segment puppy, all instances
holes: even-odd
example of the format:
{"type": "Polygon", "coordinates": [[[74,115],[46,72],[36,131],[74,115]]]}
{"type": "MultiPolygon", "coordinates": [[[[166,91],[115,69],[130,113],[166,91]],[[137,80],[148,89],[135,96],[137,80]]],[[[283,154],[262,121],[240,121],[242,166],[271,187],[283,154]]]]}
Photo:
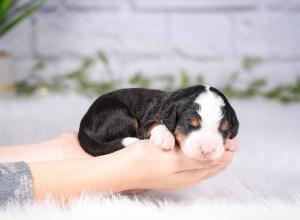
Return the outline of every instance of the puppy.
{"type": "Polygon", "coordinates": [[[181,147],[183,152],[191,158],[199,160],[213,160],[218,158],[224,153],[224,143],[226,139],[232,139],[237,135],[239,127],[239,122],[234,110],[224,95],[215,88],[201,85],[198,85],[172,92],[167,92],[156,90],[139,88],[125,89],[118,90],[101,96],[93,103],[81,121],[78,136],[80,144],[85,151],[94,156],[108,154],[121,149],[141,139],[145,139],[149,138],[156,145],[164,150],[168,150],[172,148],[177,144],[181,147]]]}

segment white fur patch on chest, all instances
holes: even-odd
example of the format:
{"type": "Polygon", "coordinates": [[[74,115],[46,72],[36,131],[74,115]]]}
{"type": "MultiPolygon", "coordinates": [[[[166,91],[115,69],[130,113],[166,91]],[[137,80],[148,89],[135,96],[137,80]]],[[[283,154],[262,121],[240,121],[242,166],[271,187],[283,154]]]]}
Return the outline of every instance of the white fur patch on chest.
{"type": "Polygon", "coordinates": [[[198,113],[201,117],[201,129],[202,131],[206,130],[206,131],[218,129],[219,123],[221,119],[223,114],[222,112],[222,108],[225,104],[223,99],[215,93],[210,91],[208,86],[207,86],[205,91],[198,96],[195,100],[195,103],[199,104],[200,108],[199,107],[198,113]]]}

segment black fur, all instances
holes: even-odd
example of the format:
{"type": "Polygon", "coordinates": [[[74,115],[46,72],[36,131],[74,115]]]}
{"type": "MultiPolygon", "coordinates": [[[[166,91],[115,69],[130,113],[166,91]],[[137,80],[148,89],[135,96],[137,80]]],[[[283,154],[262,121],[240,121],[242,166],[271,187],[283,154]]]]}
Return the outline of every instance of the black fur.
{"type": "Polygon", "coordinates": [[[224,100],[225,104],[224,108],[223,109],[223,113],[225,117],[228,121],[229,123],[229,128],[227,132],[229,134],[225,136],[227,136],[231,139],[233,139],[237,135],[239,128],[239,122],[237,118],[236,114],[234,110],[225,96],[218,90],[216,88],[210,87],[210,90],[220,96],[224,100]]]}
{"type": "MultiPolygon", "coordinates": [[[[118,150],[124,148],[121,142],[123,138],[130,137],[136,137],[140,139],[147,139],[148,128],[154,123],[164,123],[170,131],[174,132],[177,124],[184,114],[192,113],[193,108],[197,109],[202,106],[197,106],[193,101],[199,94],[205,90],[204,86],[199,85],[169,93],[158,90],[136,88],[130,89],[123,89],[112,92],[99,97],[91,106],[81,121],[79,131],[78,137],[80,144],[86,152],[94,156],[104,155],[118,150]]],[[[238,122],[234,111],[223,94],[215,89],[211,90],[222,96],[226,104],[224,109],[231,125],[230,130],[231,135],[230,138],[235,136],[238,130],[238,122]]]]}

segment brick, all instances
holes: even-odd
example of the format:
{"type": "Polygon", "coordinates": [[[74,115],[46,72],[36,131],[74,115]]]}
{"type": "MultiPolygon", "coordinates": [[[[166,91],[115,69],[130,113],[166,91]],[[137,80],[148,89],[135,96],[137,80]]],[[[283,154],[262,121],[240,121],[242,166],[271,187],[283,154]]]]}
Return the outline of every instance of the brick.
{"type": "Polygon", "coordinates": [[[77,9],[91,9],[93,10],[98,9],[117,10],[121,8],[128,3],[126,2],[128,1],[120,0],[108,0],[110,1],[104,0],[94,0],[76,1],[70,1],[70,0],[66,2],[66,6],[70,8],[77,9]]]}
{"type": "Polygon", "coordinates": [[[176,52],[185,56],[189,56],[199,58],[211,59],[230,56],[231,52],[231,38],[232,32],[231,21],[229,16],[217,15],[207,15],[209,14],[201,15],[189,15],[173,15],[171,22],[171,31],[172,47],[176,52]]]}
{"type": "Polygon", "coordinates": [[[251,74],[248,74],[248,77],[254,79],[258,78],[262,78],[266,79],[268,83],[267,87],[272,87],[276,85],[281,84],[293,83],[297,77],[300,77],[300,60],[296,61],[276,62],[263,62],[251,71],[251,74]]]}
{"type": "Polygon", "coordinates": [[[48,15],[49,19],[43,20],[44,14],[39,14],[36,18],[36,25],[34,29],[36,36],[36,51],[39,56],[50,57],[62,56],[64,54],[70,54],[84,56],[93,54],[96,51],[100,49],[107,50],[116,50],[120,47],[117,35],[118,27],[118,21],[116,16],[111,13],[103,13],[87,12],[83,14],[74,12],[67,11],[58,16],[54,16],[48,15]]]}
{"type": "Polygon", "coordinates": [[[41,56],[50,57],[58,56],[64,54],[89,55],[100,49],[122,53],[141,53],[150,54],[159,53],[163,51],[166,44],[166,27],[165,18],[163,15],[154,17],[148,14],[116,14],[108,12],[90,12],[80,13],[67,11],[58,16],[54,16],[48,15],[49,19],[43,20],[45,13],[39,14],[36,18],[35,32],[37,37],[36,46],[37,53],[41,56]]]}
{"type": "MultiPolygon", "coordinates": [[[[84,59],[82,57],[66,56],[60,56],[62,57],[58,57],[55,59],[47,59],[45,60],[46,66],[45,74],[43,75],[51,76],[49,77],[59,74],[59,75],[63,75],[71,71],[78,70],[80,67],[84,59]]],[[[95,63],[87,70],[87,72],[91,78],[97,81],[105,81],[110,79],[108,74],[105,70],[104,66],[99,60],[95,59],[95,63]]],[[[123,68],[124,66],[120,57],[121,56],[116,56],[105,52],[106,56],[107,56],[113,73],[112,75],[117,78],[121,77],[123,73],[123,68]]],[[[96,58],[96,54],[90,54],[92,58],[96,58]]]]}
{"type": "Polygon", "coordinates": [[[163,53],[166,49],[167,43],[167,33],[166,16],[162,15],[142,14],[143,13],[133,14],[130,13],[126,14],[121,14],[120,17],[119,35],[122,43],[122,47],[121,50],[125,53],[131,53],[146,54],[151,55],[163,53]]]}
{"type": "Polygon", "coordinates": [[[297,0],[264,0],[266,1],[261,1],[260,3],[263,8],[274,10],[285,10],[289,11],[298,10],[300,9],[300,2],[297,0]]]}
{"type": "Polygon", "coordinates": [[[299,27],[300,19],[300,14],[294,14],[290,15],[277,13],[265,13],[261,14],[249,14],[240,16],[237,18],[236,33],[237,52],[239,56],[258,56],[267,59],[289,59],[300,58],[300,31],[299,27]]]}
{"type": "Polygon", "coordinates": [[[70,0],[49,0],[51,1],[46,1],[43,5],[41,9],[42,10],[47,10],[51,11],[54,10],[58,10],[64,7],[66,3],[67,2],[70,0]]]}
{"type": "Polygon", "coordinates": [[[21,57],[16,57],[14,61],[14,69],[17,81],[18,80],[26,79],[31,71],[33,67],[36,63],[37,62],[34,58],[30,57],[25,57],[27,58],[21,57]]]}
{"type": "Polygon", "coordinates": [[[198,1],[200,0],[162,0],[164,1],[158,0],[153,0],[149,1],[141,0],[134,0],[134,4],[137,9],[144,10],[155,10],[170,11],[174,10],[183,11],[209,10],[209,11],[214,10],[249,10],[255,8],[255,2],[248,0],[241,1],[237,0],[216,0],[212,1],[206,0],[198,1]]]}
{"type": "Polygon", "coordinates": [[[13,29],[4,36],[0,41],[0,49],[4,50],[12,54],[13,56],[18,57],[28,57],[32,55],[32,50],[31,52],[32,46],[32,35],[31,24],[30,20],[27,20],[20,24],[20,25],[13,29]]]}

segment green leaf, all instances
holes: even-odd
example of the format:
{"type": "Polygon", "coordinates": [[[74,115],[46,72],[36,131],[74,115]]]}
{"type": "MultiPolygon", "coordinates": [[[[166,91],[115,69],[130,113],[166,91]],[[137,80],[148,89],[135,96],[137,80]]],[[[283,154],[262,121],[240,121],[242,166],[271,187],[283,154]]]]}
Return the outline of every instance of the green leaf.
{"type": "Polygon", "coordinates": [[[16,84],[16,94],[19,95],[25,96],[29,96],[34,94],[37,88],[35,85],[31,85],[26,81],[21,81],[16,84]]]}
{"type": "Polygon", "coordinates": [[[12,2],[11,0],[1,0],[0,3],[0,24],[1,26],[2,22],[4,22],[6,15],[7,15],[12,2]]]}
{"type": "Polygon", "coordinates": [[[261,58],[257,57],[248,56],[244,57],[243,62],[243,68],[246,70],[252,70],[254,67],[262,62],[261,58]]]}
{"type": "Polygon", "coordinates": [[[135,85],[146,88],[149,87],[150,83],[150,80],[144,76],[143,76],[141,72],[139,72],[135,73],[129,80],[129,83],[133,85],[135,85]]]}
{"type": "Polygon", "coordinates": [[[100,95],[114,90],[115,88],[115,83],[113,82],[103,82],[105,83],[100,83],[97,87],[96,91],[98,95],[100,95]]]}
{"type": "Polygon", "coordinates": [[[205,81],[203,76],[200,74],[198,74],[195,79],[196,83],[196,84],[201,85],[202,84],[203,85],[205,81]]]}
{"type": "Polygon", "coordinates": [[[81,71],[84,71],[91,67],[95,64],[95,60],[94,59],[90,57],[85,57],[83,61],[80,68],[81,71]]]}
{"type": "Polygon", "coordinates": [[[233,72],[231,73],[229,78],[230,78],[231,83],[234,83],[238,80],[239,76],[239,72],[233,72]]]}
{"type": "Polygon", "coordinates": [[[170,75],[159,75],[161,76],[157,76],[155,79],[155,81],[164,82],[165,84],[165,86],[163,88],[164,91],[170,91],[174,89],[175,81],[175,80],[174,76],[170,75]]]}
{"type": "Polygon", "coordinates": [[[108,59],[104,52],[102,51],[98,51],[97,54],[97,56],[103,64],[108,65],[109,63],[108,59]]]}
{"type": "Polygon", "coordinates": [[[263,96],[270,99],[277,100],[285,104],[287,103],[294,102],[299,102],[300,100],[300,79],[297,79],[293,84],[287,85],[279,85],[276,87],[264,93],[263,96]]]}
{"type": "Polygon", "coordinates": [[[183,70],[180,71],[180,83],[179,88],[185,88],[189,86],[190,85],[190,81],[187,71],[183,69],[183,70]]]}
{"type": "Polygon", "coordinates": [[[36,10],[40,8],[40,6],[46,1],[44,0],[40,0],[38,1],[30,2],[24,6],[19,10],[22,12],[18,13],[14,13],[10,19],[5,19],[5,22],[0,25],[0,37],[1,37],[25,19],[33,14],[36,10]]]}
{"type": "Polygon", "coordinates": [[[35,69],[33,70],[41,70],[45,69],[46,65],[44,61],[43,60],[39,60],[35,65],[33,68],[35,69]]]}

